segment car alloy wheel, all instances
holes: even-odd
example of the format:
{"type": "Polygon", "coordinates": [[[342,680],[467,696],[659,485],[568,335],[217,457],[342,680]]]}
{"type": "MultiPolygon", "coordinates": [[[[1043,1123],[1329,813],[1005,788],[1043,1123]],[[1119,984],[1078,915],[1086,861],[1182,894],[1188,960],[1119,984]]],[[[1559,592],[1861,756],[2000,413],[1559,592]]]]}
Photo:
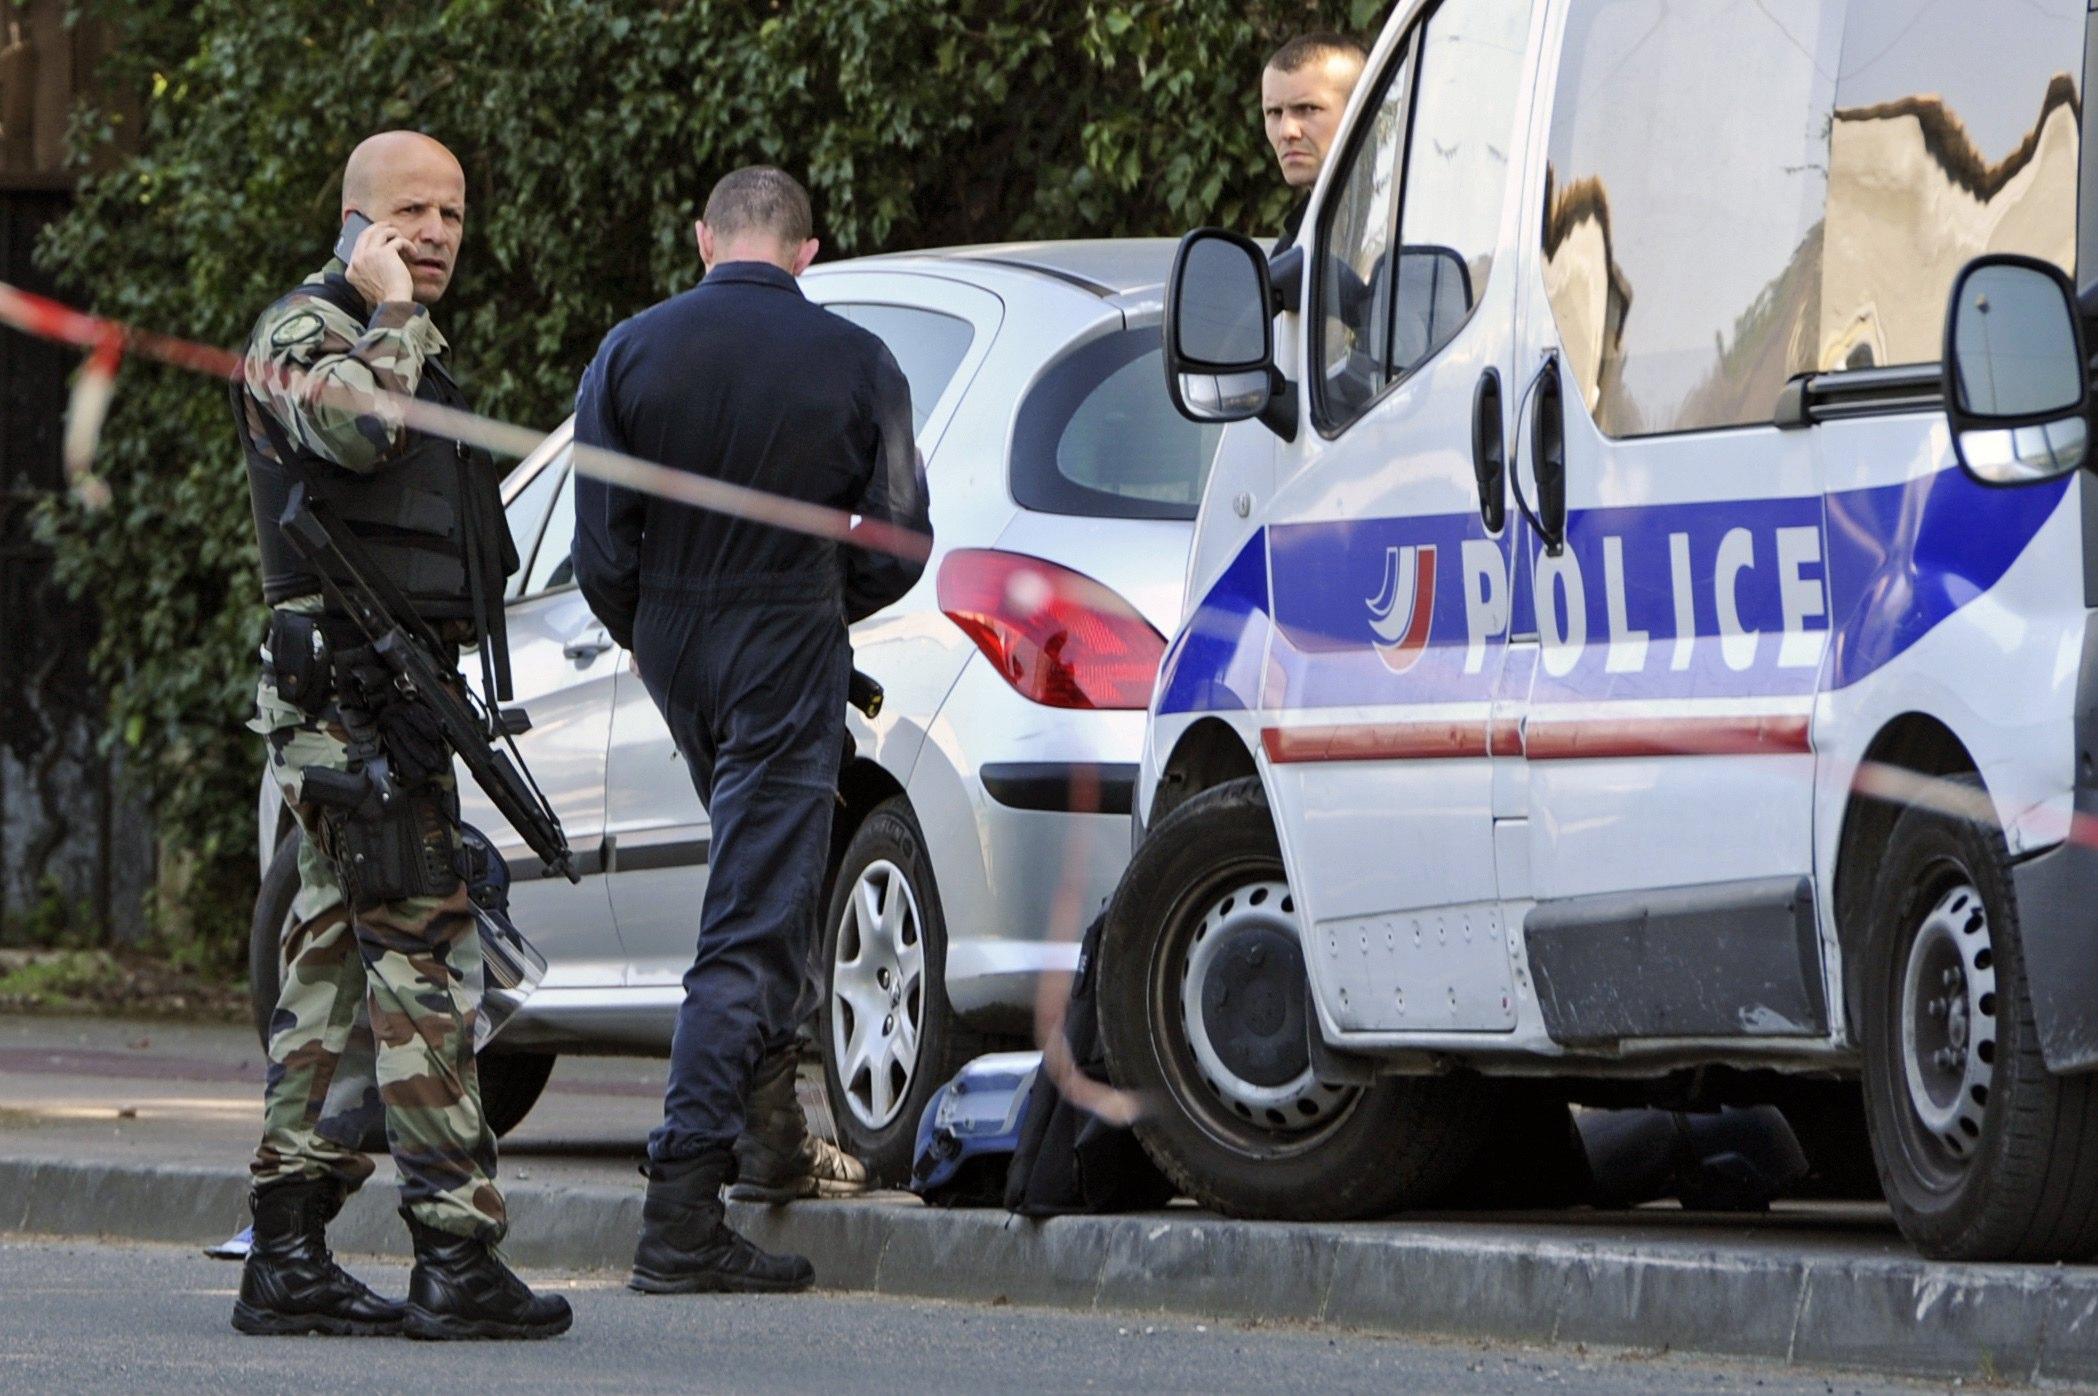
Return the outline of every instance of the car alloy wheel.
{"type": "Polygon", "coordinates": [[[882,1129],[897,1117],[919,1067],[919,1042],[923,1026],[925,958],[921,916],[916,895],[905,872],[893,862],[882,858],[866,866],[855,883],[838,927],[832,985],[832,1048],[847,1107],[867,1129],[882,1129]]]}

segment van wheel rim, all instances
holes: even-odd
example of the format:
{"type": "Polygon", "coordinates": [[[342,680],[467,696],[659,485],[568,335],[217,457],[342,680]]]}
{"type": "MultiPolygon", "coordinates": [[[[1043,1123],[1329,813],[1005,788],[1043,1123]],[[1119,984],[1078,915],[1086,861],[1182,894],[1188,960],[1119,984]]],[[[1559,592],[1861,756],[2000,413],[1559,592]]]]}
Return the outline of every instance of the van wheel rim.
{"type": "Polygon", "coordinates": [[[1910,945],[1902,980],[1900,1020],[1902,1066],[1910,1110],[1923,1137],[1944,1162],[1957,1169],[1970,1162],[1981,1141],[1986,1108],[1993,1081],[1996,1044],[1996,978],[1993,949],[1985,904],[1973,885],[1961,882],[1943,895],[1924,918],[1910,945]]]}
{"type": "Polygon", "coordinates": [[[1214,900],[1197,922],[1183,962],[1178,997],[1180,1022],[1202,1084],[1241,1125],[1278,1137],[1299,1134],[1329,1125],[1352,1098],[1351,1090],[1318,1082],[1302,1046],[1302,1007],[1306,999],[1300,936],[1287,883],[1272,880],[1238,885],[1214,900]],[[1298,1043],[1282,1042],[1286,1052],[1274,1050],[1292,1031],[1298,1043]]]}
{"type": "Polygon", "coordinates": [[[916,1077],[924,1008],[924,950],[920,909],[908,876],[895,863],[880,859],[863,870],[855,882],[838,927],[832,982],[832,1057],[848,1108],[863,1127],[880,1130],[896,1119],[916,1077]]]}

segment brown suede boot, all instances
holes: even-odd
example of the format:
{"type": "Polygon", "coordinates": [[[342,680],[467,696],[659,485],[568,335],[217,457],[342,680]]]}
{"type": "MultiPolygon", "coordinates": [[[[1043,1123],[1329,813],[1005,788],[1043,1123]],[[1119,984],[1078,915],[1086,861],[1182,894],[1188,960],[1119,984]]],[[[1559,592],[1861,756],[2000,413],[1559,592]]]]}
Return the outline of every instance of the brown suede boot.
{"type": "Polygon", "coordinates": [[[811,1197],[846,1197],[864,1194],[870,1189],[866,1167],[857,1159],[810,1133],[796,1091],[797,1055],[791,1050],[774,1054],[760,1063],[748,1102],[744,1132],[734,1145],[738,1179],[727,1191],[731,1200],[778,1203],[811,1197]]]}

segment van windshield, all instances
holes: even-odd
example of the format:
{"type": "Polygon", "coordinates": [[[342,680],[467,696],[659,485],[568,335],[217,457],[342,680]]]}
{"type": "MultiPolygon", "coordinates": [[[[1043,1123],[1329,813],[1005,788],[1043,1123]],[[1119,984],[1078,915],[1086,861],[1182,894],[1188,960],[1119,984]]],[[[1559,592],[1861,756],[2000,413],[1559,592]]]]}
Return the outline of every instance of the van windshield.
{"type": "Polygon", "coordinates": [[[1051,365],[1029,393],[1018,414],[1011,464],[1014,499],[1024,507],[1047,513],[1100,517],[1194,519],[1222,428],[1188,422],[1173,409],[1166,393],[1159,330],[1151,326],[1118,331],[1078,346],[1051,365]]]}

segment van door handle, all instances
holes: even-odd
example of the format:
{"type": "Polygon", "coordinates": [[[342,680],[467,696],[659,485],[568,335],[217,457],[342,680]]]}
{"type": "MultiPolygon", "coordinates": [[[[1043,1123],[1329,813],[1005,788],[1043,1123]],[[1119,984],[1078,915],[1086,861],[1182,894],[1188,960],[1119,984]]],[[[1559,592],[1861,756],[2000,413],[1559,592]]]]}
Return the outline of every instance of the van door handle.
{"type": "Polygon", "coordinates": [[[1517,508],[1550,557],[1561,556],[1565,547],[1567,520],[1564,418],[1557,351],[1548,351],[1525,393],[1524,402],[1534,401],[1529,426],[1532,473],[1537,495],[1534,505],[1525,491],[1519,471],[1513,481],[1517,508]]]}
{"type": "Polygon", "coordinates": [[[579,662],[587,662],[615,647],[608,631],[602,627],[595,627],[564,645],[563,653],[566,658],[579,662]]]}
{"type": "Polygon", "coordinates": [[[1475,387],[1472,426],[1472,448],[1482,521],[1489,534],[1499,534],[1505,522],[1506,506],[1504,480],[1507,467],[1501,382],[1497,368],[1487,367],[1475,387]]]}

